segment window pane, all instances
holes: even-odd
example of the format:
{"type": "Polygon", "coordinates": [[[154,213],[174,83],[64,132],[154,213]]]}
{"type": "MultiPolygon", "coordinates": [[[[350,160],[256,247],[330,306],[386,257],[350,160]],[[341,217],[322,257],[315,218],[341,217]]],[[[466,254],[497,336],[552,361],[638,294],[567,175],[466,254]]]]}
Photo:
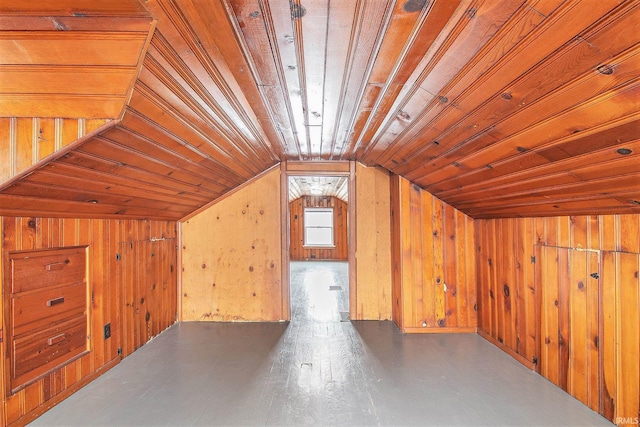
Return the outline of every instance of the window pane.
{"type": "Polygon", "coordinates": [[[332,245],[333,243],[332,228],[324,227],[311,228],[307,227],[305,231],[306,231],[306,245],[332,245]]]}
{"type": "Polygon", "coordinates": [[[333,223],[333,214],[332,210],[305,210],[305,227],[332,227],[333,223]]]}

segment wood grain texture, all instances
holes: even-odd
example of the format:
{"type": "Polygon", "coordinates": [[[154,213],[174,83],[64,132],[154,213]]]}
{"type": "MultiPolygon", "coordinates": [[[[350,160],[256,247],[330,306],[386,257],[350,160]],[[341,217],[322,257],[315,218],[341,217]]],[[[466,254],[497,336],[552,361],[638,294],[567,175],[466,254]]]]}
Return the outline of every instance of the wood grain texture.
{"type": "MultiPolygon", "coordinates": [[[[91,293],[89,313],[90,321],[90,353],[53,372],[13,395],[3,394],[4,410],[3,424],[24,424],[46,409],[46,405],[65,397],[104,370],[120,360],[119,349],[128,355],[174,322],[176,317],[176,277],[175,222],[68,219],[33,217],[1,217],[3,235],[2,248],[4,269],[10,251],[30,250],[71,246],[88,245],[89,288],[91,293]],[[111,323],[111,338],[103,340],[103,326],[111,323]],[[125,251],[124,248],[153,247],[148,251],[125,251]],[[128,301],[123,297],[135,292],[136,301],[128,301]],[[135,274],[135,280],[125,280],[135,274]],[[133,322],[140,326],[136,329],[132,327],[133,322]]],[[[3,330],[8,318],[6,310],[3,316],[3,330]]],[[[5,366],[7,354],[3,351],[2,365],[5,366]]]]}
{"type": "Polygon", "coordinates": [[[49,118],[35,117],[26,118],[9,117],[0,119],[0,152],[2,160],[0,164],[0,183],[4,183],[24,171],[36,165],[44,159],[72,143],[86,134],[109,122],[109,119],[97,119],[93,120],[81,119],[49,118]]]}
{"type": "Polygon", "coordinates": [[[476,220],[478,255],[477,275],[478,287],[478,326],[481,334],[528,366],[534,367],[545,377],[612,421],[637,412],[638,396],[637,352],[639,336],[637,330],[638,303],[637,286],[638,257],[640,252],[640,215],[605,215],[514,219],[510,220],[476,220]],[[506,284],[517,298],[524,299],[521,303],[508,305],[504,295],[499,295],[506,284]]]}
{"type": "MultiPolygon", "coordinates": [[[[564,215],[635,214],[640,212],[639,132],[640,38],[634,30],[640,16],[640,5],[635,1],[548,0],[536,2],[518,0],[430,1],[319,1],[308,4],[284,0],[118,1],[103,6],[72,0],[30,6],[11,0],[0,8],[1,82],[0,117],[101,117],[121,119],[117,134],[105,130],[98,138],[119,144],[93,148],[103,169],[109,163],[109,174],[94,178],[106,187],[122,189],[122,178],[132,187],[157,180],[179,200],[173,212],[165,206],[166,191],[146,191],[147,198],[129,190],[100,207],[82,203],[86,194],[59,194],[68,203],[58,210],[45,195],[53,189],[30,185],[6,191],[3,214],[61,216],[70,209],[84,217],[177,219],[185,216],[284,160],[308,162],[357,160],[368,166],[381,166],[405,178],[466,215],[479,219],[564,215]],[[200,191],[201,186],[205,203],[181,199],[181,195],[200,191]],[[128,205],[134,198],[149,208],[145,212],[128,205]]],[[[51,151],[50,143],[31,144],[17,136],[16,151],[0,143],[0,152],[12,159],[18,170],[33,164],[33,150],[51,151]]],[[[18,122],[19,134],[32,141],[35,133],[18,122]]]]}
{"type": "Polygon", "coordinates": [[[395,321],[402,330],[408,332],[421,327],[424,331],[441,328],[453,331],[458,328],[462,332],[476,331],[477,319],[476,310],[475,275],[467,274],[475,264],[475,245],[474,224],[472,219],[458,213],[454,209],[403,178],[392,180],[392,229],[395,234],[392,244],[396,246],[393,250],[394,282],[392,300],[402,306],[402,310],[394,309],[395,321]]]}
{"type": "Polygon", "coordinates": [[[356,229],[356,293],[350,297],[355,300],[356,310],[356,316],[354,320],[390,320],[392,307],[391,276],[391,241],[390,176],[387,171],[379,168],[369,168],[357,163],[356,168],[356,193],[355,197],[356,209],[356,216],[354,220],[356,229]]]}
{"type": "Polygon", "coordinates": [[[282,311],[281,257],[280,238],[281,234],[280,189],[280,170],[276,169],[201,213],[182,223],[182,313],[184,321],[281,321],[282,311]]]}
{"type": "Polygon", "coordinates": [[[0,8],[0,59],[0,116],[14,117],[117,118],[122,113],[145,52],[147,41],[154,28],[153,18],[134,0],[125,0],[98,5],[75,1],[61,2],[56,8],[49,4],[42,4],[37,7],[29,7],[14,1],[6,2],[0,8]]]}
{"type": "Polygon", "coordinates": [[[346,203],[335,197],[313,196],[302,196],[289,204],[290,228],[290,256],[292,260],[339,260],[346,261],[348,258],[348,207],[346,203]],[[333,208],[333,223],[334,247],[330,248],[309,247],[305,247],[304,242],[304,212],[305,208],[315,208],[314,207],[333,208]]]}

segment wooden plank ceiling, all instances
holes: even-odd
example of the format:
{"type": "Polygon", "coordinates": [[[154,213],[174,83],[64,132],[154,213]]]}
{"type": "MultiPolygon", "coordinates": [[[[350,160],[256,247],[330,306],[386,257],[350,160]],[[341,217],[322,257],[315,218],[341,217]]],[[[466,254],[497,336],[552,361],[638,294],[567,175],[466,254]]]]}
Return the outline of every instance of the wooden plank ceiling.
{"type": "Polygon", "coordinates": [[[70,100],[104,96],[125,97],[126,105],[109,127],[59,151],[35,168],[0,186],[0,214],[179,219],[282,160],[357,160],[367,165],[379,165],[406,178],[474,218],[640,212],[640,1],[610,0],[162,0],[97,2],[85,0],[32,1],[4,0],[0,7],[0,114],[7,117],[95,117],[107,102],[56,102],[60,95],[70,100]],[[133,86],[126,80],[133,66],[138,74],[133,86]],[[86,64],[76,58],[96,58],[86,64]]]}
{"type": "Polygon", "coordinates": [[[345,202],[348,202],[348,178],[344,176],[289,176],[289,194],[288,198],[289,202],[306,195],[312,196],[331,197],[335,197],[345,202]]]}

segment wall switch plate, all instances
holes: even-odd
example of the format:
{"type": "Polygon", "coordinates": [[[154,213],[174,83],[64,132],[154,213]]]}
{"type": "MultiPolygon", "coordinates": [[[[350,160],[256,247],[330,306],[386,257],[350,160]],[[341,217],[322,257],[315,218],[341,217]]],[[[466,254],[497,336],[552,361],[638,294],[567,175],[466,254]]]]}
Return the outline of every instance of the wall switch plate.
{"type": "Polygon", "coordinates": [[[104,325],[104,338],[105,340],[109,338],[110,338],[111,334],[111,328],[110,323],[108,323],[104,325]]]}

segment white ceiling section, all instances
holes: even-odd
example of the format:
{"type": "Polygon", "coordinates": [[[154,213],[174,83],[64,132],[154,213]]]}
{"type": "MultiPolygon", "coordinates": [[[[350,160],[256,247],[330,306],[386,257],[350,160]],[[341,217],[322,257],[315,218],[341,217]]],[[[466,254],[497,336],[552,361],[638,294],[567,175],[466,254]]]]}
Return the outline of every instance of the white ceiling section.
{"type": "Polygon", "coordinates": [[[348,203],[348,177],[344,176],[339,177],[323,176],[289,176],[289,202],[303,196],[332,196],[348,203]]]}

